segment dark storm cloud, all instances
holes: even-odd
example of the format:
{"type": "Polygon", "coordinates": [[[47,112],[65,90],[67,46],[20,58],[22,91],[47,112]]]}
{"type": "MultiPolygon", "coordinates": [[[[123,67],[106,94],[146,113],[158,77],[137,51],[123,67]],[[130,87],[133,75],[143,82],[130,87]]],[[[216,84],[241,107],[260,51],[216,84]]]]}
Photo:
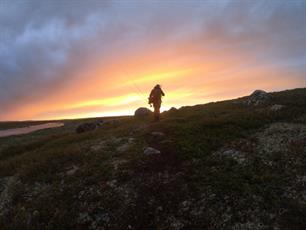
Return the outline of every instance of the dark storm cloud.
{"type": "Polygon", "coordinates": [[[103,23],[98,21],[103,17],[103,13],[108,6],[108,2],[104,1],[13,1],[0,1],[0,30],[2,31],[0,37],[0,102],[2,109],[8,106],[15,106],[15,103],[25,102],[39,96],[48,95],[48,91],[54,90],[54,87],[60,87],[68,81],[67,76],[73,76],[73,68],[76,72],[81,61],[81,56],[75,54],[84,51],[83,58],[86,57],[86,50],[88,50],[87,40],[90,40],[92,32],[95,32],[97,26],[103,23]],[[83,49],[79,47],[83,44],[83,49]]]}
{"type": "Polygon", "coordinates": [[[55,93],[58,88],[64,87],[75,79],[83,76],[77,75],[92,62],[97,59],[107,62],[111,59],[119,58],[129,53],[137,54],[138,51],[157,47],[167,47],[176,42],[191,40],[199,45],[199,52],[207,47],[217,50],[227,49],[231,52],[244,53],[255,59],[258,65],[275,65],[281,68],[294,68],[301,73],[301,79],[306,73],[306,1],[298,1],[178,1],[82,1],[78,0],[64,1],[55,0],[43,1],[36,0],[18,1],[0,0],[0,100],[1,112],[12,109],[20,104],[29,103],[55,93]]]}

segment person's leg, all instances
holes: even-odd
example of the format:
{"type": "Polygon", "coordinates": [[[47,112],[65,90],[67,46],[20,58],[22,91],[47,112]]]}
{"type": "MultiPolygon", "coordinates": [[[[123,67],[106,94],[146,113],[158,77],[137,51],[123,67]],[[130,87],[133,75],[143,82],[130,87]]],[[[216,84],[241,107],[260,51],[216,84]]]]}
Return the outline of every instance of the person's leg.
{"type": "Polygon", "coordinates": [[[158,105],[156,115],[156,120],[159,121],[160,119],[160,108],[158,105]]]}
{"type": "Polygon", "coordinates": [[[157,109],[156,105],[154,105],[154,121],[157,121],[158,120],[157,109]]]}
{"type": "Polygon", "coordinates": [[[161,104],[157,103],[155,104],[154,105],[154,121],[159,121],[160,115],[160,105],[161,104]]]}

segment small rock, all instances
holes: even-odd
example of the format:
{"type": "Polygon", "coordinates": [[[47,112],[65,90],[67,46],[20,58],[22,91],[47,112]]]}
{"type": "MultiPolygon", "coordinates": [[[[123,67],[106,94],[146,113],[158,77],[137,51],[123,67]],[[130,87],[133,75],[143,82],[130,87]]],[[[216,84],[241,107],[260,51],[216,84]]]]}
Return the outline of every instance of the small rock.
{"type": "Polygon", "coordinates": [[[191,205],[191,202],[186,200],[181,203],[182,209],[184,211],[188,211],[191,205]]]}
{"type": "Polygon", "coordinates": [[[130,137],[128,140],[128,144],[129,142],[130,144],[135,142],[135,138],[130,137]]]}
{"type": "Polygon", "coordinates": [[[191,202],[186,200],[182,202],[182,206],[185,207],[189,206],[191,202]]]}
{"type": "Polygon", "coordinates": [[[151,147],[148,147],[144,149],[144,154],[146,155],[150,155],[158,154],[162,153],[158,150],[151,147]]]}
{"type": "Polygon", "coordinates": [[[113,166],[115,170],[118,170],[119,166],[120,165],[124,164],[128,162],[127,160],[114,160],[112,163],[113,166]]]}
{"type": "Polygon", "coordinates": [[[125,152],[129,150],[131,146],[131,144],[127,143],[126,143],[122,145],[117,148],[116,150],[121,153],[125,152]]]}
{"type": "Polygon", "coordinates": [[[161,132],[152,132],[151,134],[152,136],[161,137],[165,136],[165,134],[161,132]]]}
{"type": "Polygon", "coordinates": [[[67,172],[66,170],[66,175],[70,176],[74,174],[75,172],[79,170],[79,167],[74,165],[73,164],[72,168],[70,168],[67,172]]]}
{"type": "Polygon", "coordinates": [[[170,219],[171,223],[170,225],[171,229],[179,230],[183,228],[184,228],[184,224],[179,220],[174,217],[171,216],[169,219],[170,219]]]}
{"type": "Polygon", "coordinates": [[[170,144],[174,142],[171,140],[163,140],[159,142],[161,143],[159,144],[170,144]]]}
{"type": "Polygon", "coordinates": [[[101,141],[101,142],[91,147],[91,150],[95,152],[97,152],[103,149],[105,146],[107,142],[108,141],[101,141]]]}
{"type": "Polygon", "coordinates": [[[278,111],[284,108],[286,106],[282,105],[274,104],[276,105],[271,106],[270,110],[273,111],[278,111]]]}
{"type": "Polygon", "coordinates": [[[113,188],[113,186],[114,188],[117,182],[117,180],[112,180],[105,183],[107,184],[107,185],[113,188]]]}
{"type": "Polygon", "coordinates": [[[35,210],[33,213],[33,217],[38,217],[40,213],[38,212],[40,211],[35,210]]]}

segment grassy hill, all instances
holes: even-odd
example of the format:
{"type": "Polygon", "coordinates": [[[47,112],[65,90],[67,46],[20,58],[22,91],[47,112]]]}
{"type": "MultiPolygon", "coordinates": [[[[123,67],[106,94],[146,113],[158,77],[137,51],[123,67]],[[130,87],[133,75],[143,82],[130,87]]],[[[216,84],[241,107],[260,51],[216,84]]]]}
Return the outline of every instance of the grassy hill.
{"type": "MultiPolygon", "coordinates": [[[[306,88],[270,93],[268,103],[256,106],[246,105],[247,97],[232,100],[187,107],[163,113],[160,123],[151,123],[152,118],[142,118],[127,117],[117,118],[94,131],[76,134],[74,129],[85,120],[72,120],[64,121],[65,127],[38,131],[30,134],[14,137],[0,138],[0,229],[238,229],[306,229],[306,88]],[[146,147],[151,147],[161,152],[153,154],[143,154],[146,147]],[[283,105],[278,109],[273,109],[273,105],[283,105]]],[[[0,129],[24,125],[21,123],[0,123],[0,129]]]]}

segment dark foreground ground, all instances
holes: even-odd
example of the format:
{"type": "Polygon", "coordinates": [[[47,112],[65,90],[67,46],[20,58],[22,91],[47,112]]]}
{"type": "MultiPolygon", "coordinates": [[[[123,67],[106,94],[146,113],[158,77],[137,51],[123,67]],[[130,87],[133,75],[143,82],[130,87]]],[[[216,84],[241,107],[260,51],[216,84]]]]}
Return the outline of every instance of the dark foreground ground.
{"type": "MultiPolygon", "coordinates": [[[[268,102],[258,106],[244,104],[247,98],[182,108],[164,113],[160,123],[151,123],[149,118],[138,119],[131,117],[119,118],[102,126],[97,130],[80,134],[75,134],[75,128],[85,120],[64,121],[65,127],[40,131],[30,134],[16,137],[0,138],[0,229],[157,229],[261,229],[306,230],[306,88],[269,94],[268,102]],[[143,154],[146,147],[152,147],[162,153],[153,153],[143,154]]],[[[0,129],[25,125],[21,123],[0,123],[0,129]]]]}

